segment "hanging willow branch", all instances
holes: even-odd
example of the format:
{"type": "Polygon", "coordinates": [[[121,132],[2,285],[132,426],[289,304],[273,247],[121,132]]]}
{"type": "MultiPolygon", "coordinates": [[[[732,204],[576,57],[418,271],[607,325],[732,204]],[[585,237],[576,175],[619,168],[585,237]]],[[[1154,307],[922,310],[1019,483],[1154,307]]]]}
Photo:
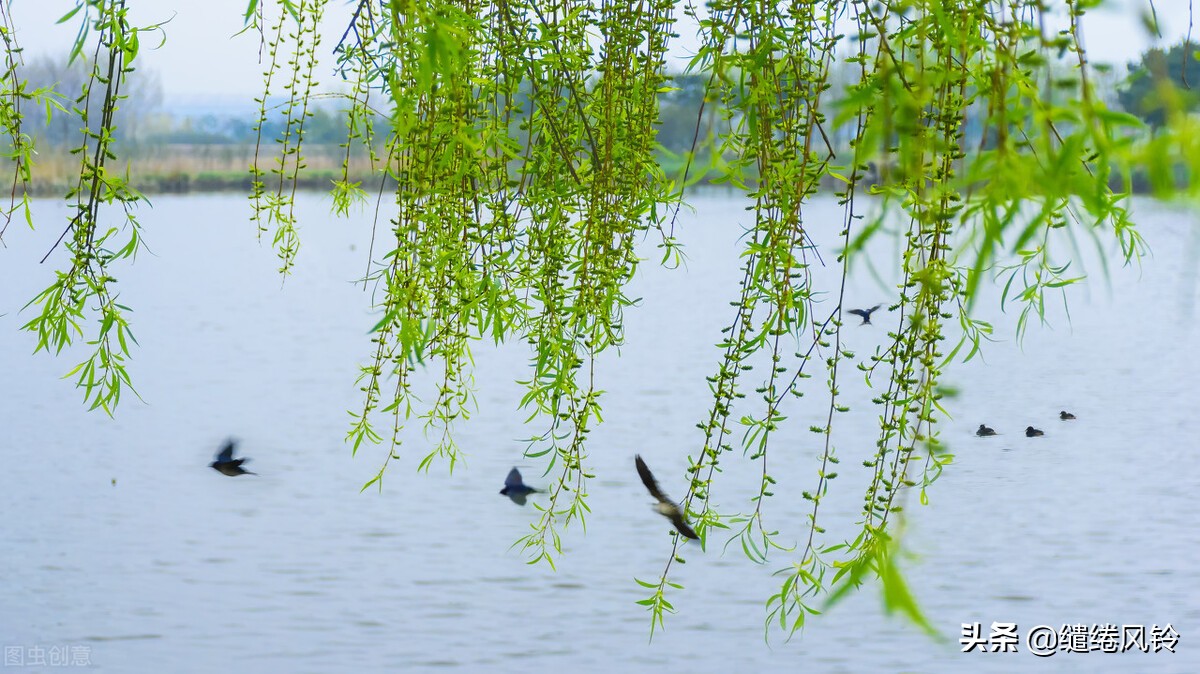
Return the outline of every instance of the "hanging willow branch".
{"type": "MultiPolygon", "coordinates": [[[[348,436],[356,452],[368,441],[391,445],[380,472],[365,486],[382,483],[388,461],[398,455],[402,427],[416,419],[435,443],[419,464],[461,460],[451,429],[474,408],[471,341],[520,339],[531,347],[524,405],[542,429],[530,441],[526,456],[544,458],[554,477],[547,502],[521,543],[533,561],[555,562],[564,527],[587,516],[587,434],[601,419],[603,392],[595,386],[598,353],[622,343],[625,288],[639,264],[634,243],[655,231],[668,263],[679,256],[668,215],[683,197],[693,163],[744,192],[752,206],[743,241],[745,265],[710,383],[714,399],[689,467],[690,487],[684,504],[705,545],[714,531],[729,530],[750,559],[764,564],[774,551],[795,556],[767,605],[767,621],[788,633],[870,576],[882,579],[888,603],[928,629],[894,562],[907,490],[919,488],[920,500],[951,460],[938,439],[942,374],[966,344],[972,357],[992,327],[969,316],[980,279],[1015,250],[1019,260],[999,267],[1021,283],[1019,331],[1043,311],[1045,293],[1074,283],[1055,256],[1053,229],[1085,221],[1116,236],[1128,263],[1143,249],[1104,170],[1129,118],[1104,111],[1092,94],[1079,36],[1081,8],[1069,2],[1070,27],[1063,35],[1045,35],[1042,2],[926,3],[805,2],[787,9],[739,0],[685,8],[699,22],[702,46],[689,65],[708,81],[692,147],[678,183],[661,170],[655,142],[660,96],[672,88],[665,64],[677,7],[669,0],[636,4],[582,1],[516,2],[358,3],[339,45],[339,73],[350,82],[349,139],[374,147],[368,102],[376,90],[391,103],[385,174],[395,183],[387,249],[368,272],[380,318],[359,380],[365,397],[348,436]],[[906,221],[900,283],[889,307],[890,343],[858,367],[879,392],[879,436],[874,450],[838,449],[832,441],[847,365],[855,363],[841,336],[845,282],[854,261],[887,217],[906,221]],[[767,516],[776,485],[769,457],[798,449],[773,442],[783,424],[811,405],[824,410],[813,489],[786,496],[811,501],[801,547],[787,547],[767,516]],[[870,469],[858,533],[827,541],[820,508],[847,452],[870,469]],[[838,285],[818,288],[811,268],[827,263],[811,237],[806,204],[831,184],[842,205],[838,285]],[[748,509],[718,510],[718,466],[738,450],[760,468],[757,492],[720,499],[727,504],[745,498],[748,509]],[[1059,80],[1041,90],[1039,77],[1062,77],[1059,52],[1074,55],[1073,94],[1059,80]],[[882,198],[884,206],[871,222],[859,208],[864,191],[882,198]],[[428,366],[437,372],[430,396],[413,389],[428,366]],[[838,91],[831,83],[848,70],[855,75],[838,91]],[[952,334],[960,340],[948,354],[942,345],[952,334]]],[[[657,581],[643,581],[654,631],[670,610],[671,568],[682,553],[678,538],[657,581]]],[[[364,193],[345,179],[334,187],[339,210],[364,193]]],[[[272,35],[289,34],[279,27],[304,4],[282,3],[272,35]]],[[[291,234],[280,245],[281,256],[295,255],[291,234]]],[[[281,153],[299,156],[299,137],[281,153]]],[[[269,40],[272,60],[282,44],[269,40]]]]}
{"type": "MultiPolygon", "coordinates": [[[[680,259],[674,216],[698,179],[727,184],[745,194],[741,279],[729,291],[731,313],[714,352],[711,403],[689,455],[685,509],[705,547],[724,530],[756,564],[787,555],[779,590],[766,601],[766,623],[789,635],[866,580],[879,579],[889,605],[928,628],[897,567],[905,506],[914,490],[921,504],[950,462],[936,425],[946,415],[940,382],[953,361],[974,357],[993,328],[970,314],[981,283],[996,277],[1005,284],[1002,302],[1019,304],[1018,334],[1044,315],[1045,298],[1076,282],[1061,236],[1112,237],[1125,264],[1139,259],[1144,247],[1113,184],[1115,168],[1141,162],[1166,175],[1174,162],[1194,164],[1192,124],[1183,116],[1150,143],[1137,144],[1136,119],[1108,109],[1091,88],[1094,77],[1081,38],[1089,1],[816,0],[786,4],[720,0],[701,7],[672,0],[359,1],[348,7],[334,70],[344,81],[347,133],[343,171],[332,187],[336,214],[369,197],[367,188],[350,180],[350,163],[365,159],[378,173],[375,225],[364,282],[378,317],[358,380],[363,396],[346,438],[355,451],[383,442],[388,449],[372,484],[380,486],[407,424],[420,423],[431,442],[419,465],[462,460],[453,429],[474,410],[473,341],[521,341],[529,346],[522,405],[536,429],[525,454],[543,459],[553,487],[521,544],[532,562],[556,563],[565,529],[588,516],[589,432],[603,420],[598,357],[624,340],[625,291],[639,264],[638,243],[651,236],[667,265],[680,259]],[[864,361],[847,349],[841,333],[846,277],[885,223],[902,231],[901,280],[878,323],[889,326],[888,342],[864,361]],[[679,10],[696,22],[700,46],[687,67],[704,89],[680,175],[667,175],[657,138],[662,98],[677,89],[667,65],[679,10]],[[833,439],[852,365],[877,392],[879,431],[874,447],[837,447],[833,439]],[[870,469],[856,528],[828,533],[822,508],[845,457],[870,469]],[[794,451],[816,456],[810,489],[779,492],[772,468],[794,451]],[[718,478],[727,461],[752,461],[760,479],[751,494],[730,492],[718,478]],[[780,444],[780,430],[804,413],[821,415],[808,443],[780,444]],[[807,206],[822,193],[836,194],[843,211],[837,222],[810,219],[807,206]],[[772,499],[808,502],[802,525],[771,520],[772,499]],[[1069,18],[1061,33],[1047,31],[1051,3],[1069,18]],[[836,281],[819,286],[815,266],[830,266],[836,281]],[[822,252],[814,241],[838,242],[822,252]]],[[[142,234],[132,209],[143,198],[114,171],[114,114],[140,45],[120,0],[80,0],[72,13],[83,19],[74,58],[90,49],[91,79],[69,111],[82,121],[79,180],[67,196],[73,211],[59,241],[69,257],[53,284],[29,303],[41,312],[24,326],[38,335],[38,349],[61,351],[93,324],[92,355],[72,371],[87,400],[110,413],[131,381],[124,367],[132,335],[113,287],[112,263],[137,252],[142,234]],[[115,203],[123,210],[120,225],[106,222],[103,206],[115,203]]],[[[245,19],[260,34],[265,80],[258,112],[250,219],[273,240],[285,275],[300,258],[294,203],[322,52],[319,26],[328,0],[251,1],[245,19]],[[283,118],[273,161],[261,131],[275,114],[283,118]]],[[[0,115],[14,170],[6,220],[29,203],[23,197],[34,152],[20,125],[28,103],[55,109],[54,91],[26,91],[6,3],[0,33],[6,52],[0,115]]],[[[642,580],[653,633],[671,610],[672,573],[684,550],[676,538],[656,579],[642,580]]]]}
{"type": "MultiPolygon", "coordinates": [[[[119,303],[110,269],[118,259],[133,259],[142,245],[141,228],[133,210],[145,198],[110,166],[116,161],[114,113],[125,95],[121,92],[139,52],[141,31],[158,30],[157,26],[139,29],[129,25],[124,0],[90,0],[81,3],[63,19],[83,11],[83,24],[70,58],[84,58],[91,30],[96,38],[89,58],[90,74],[70,111],[81,123],[81,141],[71,152],[81,161],[77,182],[66,195],[72,215],[55,244],[41,260],[45,263],[61,244],[69,256],[65,270],[56,272],[56,280],[25,307],[37,306],[40,313],[22,327],[37,334],[37,351],[53,349],[57,353],[83,335],[88,313],[95,313],[97,330],[87,342],[93,353],[69,372],[93,409],[99,408],[111,415],[125,388],[135,392],[125,362],[135,341],[126,317],[128,308],[119,303]],[[119,204],[122,214],[117,223],[105,221],[106,205],[119,204]]],[[[25,151],[17,171],[28,170],[30,155],[25,151]]]]}

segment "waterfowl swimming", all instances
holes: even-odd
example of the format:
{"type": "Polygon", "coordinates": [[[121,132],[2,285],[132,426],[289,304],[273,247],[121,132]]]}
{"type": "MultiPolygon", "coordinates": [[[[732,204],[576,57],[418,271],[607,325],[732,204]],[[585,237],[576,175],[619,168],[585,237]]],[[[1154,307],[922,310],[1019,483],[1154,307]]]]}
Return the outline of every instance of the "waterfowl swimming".
{"type": "Polygon", "coordinates": [[[1031,426],[1027,426],[1025,433],[1026,437],[1036,437],[1043,436],[1044,432],[1031,426]]]}
{"type": "Polygon", "coordinates": [[[1070,412],[1064,411],[1060,411],[1060,419],[1065,421],[1066,420],[1075,420],[1076,416],[1070,412]]]}
{"type": "Polygon", "coordinates": [[[996,435],[995,429],[990,428],[983,424],[981,424],[976,432],[976,435],[982,437],[988,436],[992,436],[996,435]]]}

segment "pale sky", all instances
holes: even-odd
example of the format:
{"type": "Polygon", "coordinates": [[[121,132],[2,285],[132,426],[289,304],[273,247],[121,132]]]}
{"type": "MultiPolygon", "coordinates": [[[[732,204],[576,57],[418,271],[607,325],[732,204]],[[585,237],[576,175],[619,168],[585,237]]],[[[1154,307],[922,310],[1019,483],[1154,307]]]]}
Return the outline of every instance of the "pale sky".
{"type": "MultiPolygon", "coordinates": [[[[168,103],[192,102],[205,99],[222,100],[244,97],[247,101],[260,92],[263,68],[258,62],[258,33],[249,33],[233,37],[242,27],[247,0],[129,0],[130,16],[136,26],[165,21],[166,41],[159,49],[157,33],[143,36],[139,67],[156,71],[161,77],[168,103]]],[[[1149,8],[1149,0],[1110,0],[1105,7],[1088,13],[1084,19],[1084,41],[1093,62],[1123,63],[1133,60],[1153,43],[1138,15],[1149,8]]],[[[79,26],[78,16],[60,26],[54,23],[75,5],[74,0],[12,0],[12,14],[18,41],[29,58],[44,54],[66,54],[79,26]]],[[[1190,0],[1154,0],[1166,45],[1180,41],[1188,31],[1190,0]]],[[[321,52],[327,56],[339,40],[355,4],[342,0],[331,0],[327,6],[321,52]]],[[[694,28],[681,24],[676,29],[682,36],[677,52],[681,60],[675,70],[681,69],[688,45],[694,45],[694,28]]],[[[335,90],[338,81],[326,64],[317,76],[323,91],[335,90]]],[[[1200,24],[1193,35],[1200,40],[1200,24]]],[[[1061,5],[1064,0],[1050,0],[1061,5]]],[[[327,57],[324,64],[334,61],[327,57]]]]}

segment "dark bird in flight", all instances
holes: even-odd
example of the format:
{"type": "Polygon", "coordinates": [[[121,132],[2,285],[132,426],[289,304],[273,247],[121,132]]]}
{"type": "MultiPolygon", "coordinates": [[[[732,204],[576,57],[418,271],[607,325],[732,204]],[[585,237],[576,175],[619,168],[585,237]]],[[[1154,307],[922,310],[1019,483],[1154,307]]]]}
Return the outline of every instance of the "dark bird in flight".
{"type": "Polygon", "coordinates": [[[993,436],[997,434],[994,429],[990,428],[983,424],[981,424],[976,432],[976,435],[982,437],[989,436],[993,436]]]}
{"type": "Polygon", "coordinates": [[[858,316],[862,318],[862,323],[859,325],[865,325],[872,324],[870,318],[872,313],[883,305],[878,304],[869,309],[851,309],[848,313],[858,316]]]}
{"type": "Polygon", "coordinates": [[[863,319],[863,323],[859,323],[859,325],[876,325],[871,322],[871,314],[875,313],[875,309],[882,307],[884,305],[876,305],[868,309],[850,309],[850,312],[858,317],[863,319]]]}
{"type": "Polygon", "coordinates": [[[1066,420],[1075,420],[1076,416],[1070,412],[1064,411],[1060,411],[1060,419],[1065,421],[1066,420]]]}
{"type": "Polygon", "coordinates": [[[258,475],[241,467],[243,463],[249,460],[248,458],[233,459],[233,454],[236,444],[234,440],[227,440],[221,451],[217,455],[216,460],[210,464],[210,467],[227,476],[236,476],[245,474],[258,475]]]}
{"type": "Polygon", "coordinates": [[[1044,432],[1031,426],[1028,426],[1025,431],[1025,435],[1028,437],[1036,437],[1043,436],[1044,432]]]}
{"type": "Polygon", "coordinates": [[[542,490],[536,489],[528,486],[523,483],[521,475],[517,468],[513,467],[505,479],[505,486],[498,494],[506,496],[516,504],[522,506],[526,504],[526,498],[528,494],[541,492],[542,490]]]}
{"type": "Polygon", "coordinates": [[[677,504],[670,500],[660,489],[652,473],[641,457],[637,455],[635,459],[637,470],[642,482],[657,502],[654,506],[655,511],[669,519],[677,531],[684,536],[691,539],[698,539],[698,536],[685,520],[677,504]]]}

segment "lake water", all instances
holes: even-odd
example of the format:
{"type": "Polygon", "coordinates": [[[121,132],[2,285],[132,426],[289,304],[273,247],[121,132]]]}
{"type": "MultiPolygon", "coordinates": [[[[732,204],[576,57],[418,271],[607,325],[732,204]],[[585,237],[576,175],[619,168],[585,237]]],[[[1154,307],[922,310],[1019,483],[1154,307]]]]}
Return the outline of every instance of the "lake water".
{"type": "MultiPolygon", "coordinates": [[[[468,461],[451,474],[439,463],[426,475],[414,470],[428,447],[415,432],[387,472],[382,491],[358,492],[386,456],[382,447],[366,447],[353,459],[343,439],[359,396],[354,377],[369,351],[369,296],[349,282],[365,271],[370,218],[333,219],[323,196],[302,197],[302,253],[294,275],[281,285],[271,249],[256,242],[244,197],[159,197],[141,215],[151,252],[115,272],[139,341],[130,370],[145,403],[126,397],[114,419],[86,411],[71,381],[60,378],[80,357],[35,355],[21,307],[53,277],[50,266],[37,264],[67,219],[57,202],[38,202],[36,233],[14,221],[0,254],[0,343],[6,383],[0,413],[7,459],[0,481],[0,640],[14,672],[58,669],[16,666],[14,659],[71,647],[96,670],[118,672],[614,671],[1009,672],[1013,671],[1192,672],[1200,670],[1200,579],[1195,495],[1200,492],[1197,285],[1200,233],[1196,213],[1143,201],[1135,209],[1153,254],[1140,269],[1114,267],[1106,281],[1093,260],[1089,284],[1071,291],[1069,322],[1059,302],[1048,307],[1052,327],[1032,326],[1022,348],[1013,341],[1016,310],[998,310],[999,288],[989,288],[977,314],[997,325],[997,342],[946,378],[961,389],[941,430],[957,461],[932,489],[928,508],[909,495],[904,564],[913,591],[943,642],[883,614],[877,588],[871,584],[788,641],[763,631],[764,603],[781,581],[770,574],[793,560],[785,551],[758,567],[716,535],[705,552],[690,543],[672,578],[687,588],[668,596],[680,611],[649,641],[649,615],[635,602],[649,594],[632,580],[658,578],[672,541],[632,468],[635,452],[646,457],[669,496],[682,496],[687,453],[697,453],[720,326],[728,320],[738,261],[733,244],[748,214],[731,196],[699,196],[678,227],[691,259],[683,270],[643,265],[633,291],[644,303],[627,314],[628,342],[599,375],[606,421],[590,439],[590,516],[586,530],[569,528],[557,570],[531,565],[511,546],[537,514],[497,495],[509,467],[520,464],[530,484],[545,484],[538,461],[522,460],[523,439],[542,430],[517,409],[527,354],[523,345],[476,349],[479,412],[457,432],[468,461]],[[1035,624],[1171,624],[1180,636],[1176,653],[1056,654],[958,652],[962,622],[1035,624]],[[236,435],[259,477],[227,478],[206,467],[223,438],[236,435]],[[1003,434],[982,440],[971,433],[982,422],[1003,434]],[[1020,430],[1031,423],[1047,433],[1027,440],[1020,430]],[[1059,422],[1059,409],[1074,411],[1079,421],[1059,422]]],[[[771,454],[779,487],[767,507],[767,524],[788,541],[803,540],[807,504],[797,494],[816,485],[818,437],[805,430],[823,407],[819,375],[771,454]]],[[[851,370],[842,391],[854,409],[839,418],[834,437],[843,464],[826,512],[831,537],[848,531],[862,496],[878,413],[860,376],[851,370]]],[[[754,469],[731,459],[714,496],[725,511],[749,509],[754,469]]],[[[846,293],[852,307],[891,301],[893,292],[859,266],[846,293]]],[[[863,359],[883,340],[893,316],[881,308],[870,327],[847,326],[846,339],[863,359]]],[[[841,222],[835,203],[817,201],[808,221],[841,222]]]]}

